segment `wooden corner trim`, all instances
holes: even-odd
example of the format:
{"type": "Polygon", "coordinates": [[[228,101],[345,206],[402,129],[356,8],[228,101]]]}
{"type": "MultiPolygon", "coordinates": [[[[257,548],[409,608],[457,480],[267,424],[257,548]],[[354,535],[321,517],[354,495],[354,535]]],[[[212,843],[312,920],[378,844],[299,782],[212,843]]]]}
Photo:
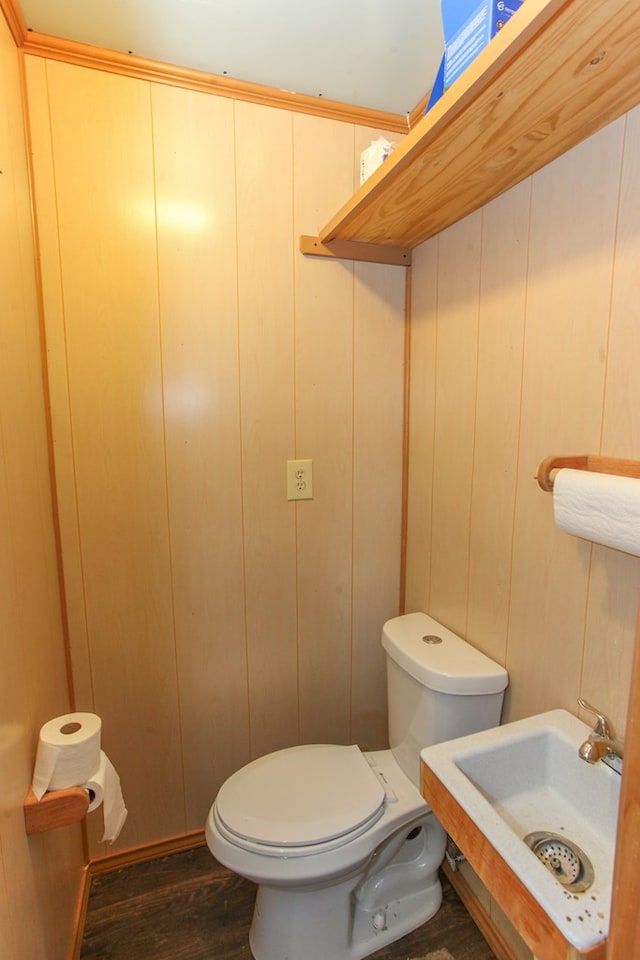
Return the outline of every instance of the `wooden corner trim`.
{"type": "Polygon", "coordinates": [[[28,32],[21,12],[17,4],[17,0],[0,0],[0,11],[3,13],[10,31],[17,46],[21,47],[28,32]]]}

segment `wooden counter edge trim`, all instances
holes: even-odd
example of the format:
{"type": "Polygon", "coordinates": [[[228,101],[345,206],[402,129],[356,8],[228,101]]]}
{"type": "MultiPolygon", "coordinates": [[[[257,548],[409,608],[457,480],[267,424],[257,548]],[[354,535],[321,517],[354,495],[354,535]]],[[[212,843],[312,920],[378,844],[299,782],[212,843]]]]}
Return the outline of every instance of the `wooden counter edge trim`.
{"type": "Polygon", "coordinates": [[[410,267],[411,263],[411,250],[407,248],[401,248],[382,245],[339,240],[333,241],[329,244],[325,244],[317,237],[302,235],[300,239],[300,250],[304,255],[334,259],[353,260],[410,267]]]}
{"type": "Polygon", "coordinates": [[[432,771],[421,761],[421,775],[422,793],[446,831],[451,836],[491,895],[507,915],[529,947],[540,960],[605,960],[605,942],[585,952],[578,951],[569,944],[517,875],[503,861],[463,809],[449,793],[432,771]]]}
{"type": "Polygon", "coordinates": [[[414,163],[437,139],[443,131],[460,118],[468,106],[475,102],[485,88],[500,74],[537,38],[572,0],[528,0],[491,40],[453,85],[434,105],[430,111],[419,119],[385,162],[354,194],[351,198],[319,232],[320,240],[325,243],[337,239],[341,230],[371,205],[376,203],[380,194],[384,195],[397,176],[414,163]]]}
{"type": "Polygon", "coordinates": [[[40,801],[30,788],[24,803],[24,814],[26,830],[28,835],[47,831],[80,822],[87,813],[89,805],[89,797],[86,791],[78,787],[68,789],[46,792],[40,801]]]}

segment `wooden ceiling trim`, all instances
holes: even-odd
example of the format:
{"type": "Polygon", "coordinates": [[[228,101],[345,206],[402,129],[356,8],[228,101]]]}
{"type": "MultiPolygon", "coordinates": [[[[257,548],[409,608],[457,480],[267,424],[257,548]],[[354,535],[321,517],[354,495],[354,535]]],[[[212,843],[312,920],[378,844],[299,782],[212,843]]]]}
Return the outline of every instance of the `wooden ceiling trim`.
{"type": "Polygon", "coordinates": [[[27,29],[17,0],[0,0],[0,6],[17,44],[24,53],[126,76],[189,89],[234,99],[252,102],[292,111],[403,134],[408,133],[409,121],[407,116],[364,108],[303,94],[294,93],[178,66],[39,33],[27,29]]]}

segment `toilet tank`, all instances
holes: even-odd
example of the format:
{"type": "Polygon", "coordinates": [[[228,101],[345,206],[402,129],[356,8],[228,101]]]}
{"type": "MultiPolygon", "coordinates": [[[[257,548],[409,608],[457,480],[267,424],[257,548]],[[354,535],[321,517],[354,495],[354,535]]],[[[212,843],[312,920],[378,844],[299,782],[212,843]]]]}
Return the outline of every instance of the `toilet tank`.
{"type": "Polygon", "coordinates": [[[401,769],[418,787],[420,775],[419,754],[424,747],[499,725],[508,674],[504,668],[424,613],[412,613],[388,620],[383,626],[382,643],[387,655],[387,680],[390,747],[401,769]]]}

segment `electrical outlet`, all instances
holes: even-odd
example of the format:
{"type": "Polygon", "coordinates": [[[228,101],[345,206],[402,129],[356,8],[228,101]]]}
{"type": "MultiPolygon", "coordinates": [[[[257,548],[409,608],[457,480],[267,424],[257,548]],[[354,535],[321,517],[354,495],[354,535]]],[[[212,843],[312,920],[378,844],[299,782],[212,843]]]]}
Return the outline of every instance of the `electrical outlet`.
{"type": "Polygon", "coordinates": [[[287,461],[287,500],[301,500],[313,498],[312,468],[312,459],[306,459],[304,460],[291,460],[287,461]]]}

